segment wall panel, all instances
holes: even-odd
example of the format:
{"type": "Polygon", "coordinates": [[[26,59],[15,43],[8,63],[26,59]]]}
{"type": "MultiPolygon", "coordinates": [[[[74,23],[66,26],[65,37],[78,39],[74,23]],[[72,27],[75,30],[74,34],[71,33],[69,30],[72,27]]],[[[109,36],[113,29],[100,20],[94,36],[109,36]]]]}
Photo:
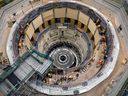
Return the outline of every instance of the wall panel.
{"type": "Polygon", "coordinates": [[[38,17],[33,20],[33,24],[36,30],[42,23],[43,23],[41,15],[38,16],[38,17]]]}
{"type": "Polygon", "coordinates": [[[67,16],[65,17],[71,18],[77,20],[78,10],[67,8],[67,16]]]}
{"type": "Polygon", "coordinates": [[[65,17],[66,12],[66,8],[58,8],[54,9],[55,14],[55,18],[58,18],[65,17]]]}
{"type": "Polygon", "coordinates": [[[89,17],[81,12],[79,14],[78,20],[84,24],[87,25],[89,18],[89,17]]]}
{"type": "Polygon", "coordinates": [[[54,18],[53,10],[48,10],[50,11],[44,12],[42,13],[44,21],[44,22],[52,19],[53,18],[54,18]]]}
{"type": "Polygon", "coordinates": [[[100,39],[100,37],[97,29],[94,37],[95,39],[95,46],[97,44],[100,39]]]}
{"type": "Polygon", "coordinates": [[[31,25],[29,25],[27,30],[26,33],[27,33],[29,38],[31,39],[33,34],[35,30],[34,29],[32,23],[29,24],[31,25]]]}
{"type": "Polygon", "coordinates": [[[88,28],[89,28],[92,34],[94,34],[95,31],[97,27],[94,22],[90,19],[89,22],[88,28]]]}

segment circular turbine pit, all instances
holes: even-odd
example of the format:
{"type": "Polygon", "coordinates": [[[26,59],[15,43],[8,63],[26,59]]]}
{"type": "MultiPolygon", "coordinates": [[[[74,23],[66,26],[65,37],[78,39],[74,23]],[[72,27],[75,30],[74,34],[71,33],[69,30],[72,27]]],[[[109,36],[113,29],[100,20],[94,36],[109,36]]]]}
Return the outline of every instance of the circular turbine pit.
{"type": "MultiPolygon", "coordinates": [[[[109,65],[109,62],[113,55],[113,51],[115,50],[119,51],[117,42],[115,43],[116,38],[115,31],[111,23],[107,21],[107,19],[98,11],[94,8],[82,3],[76,2],[67,2],[57,2],[49,3],[43,6],[38,7],[30,11],[22,18],[14,24],[13,28],[15,28],[10,32],[15,33],[10,35],[11,45],[13,49],[10,53],[12,52],[13,56],[10,56],[10,61],[13,63],[18,56],[22,56],[26,51],[33,49],[37,51],[41,54],[45,54],[52,59],[52,64],[45,74],[38,74],[37,69],[28,81],[27,81],[29,86],[42,93],[50,95],[73,95],[80,94],[86,92],[90,90],[96,86],[108,77],[112,71],[115,65],[114,61],[118,58],[114,58],[109,65]],[[113,49],[113,45],[114,47],[116,49],[113,49]]],[[[118,51],[117,54],[118,57],[118,51]]],[[[38,58],[38,56],[35,57],[38,58]]]]}
{"type": "Polygon", "coordinates": [[[74,59],[74,55],[72,54],[73,53],[66,49],[59,49],[57,50],[56,50],[55,54],[53,53],[54,54],[50,57],[54,58],[54,62],[55,60],[54,65],[59,68],[60,66],[61,69],[65,69],[70,67],[74,62],[75,60],[74,59]]]}
{"type": "Polygon", "coordinates": [[[64,69],[68,68],[73,65],[74,62],[75,64],[74,60],[75,62],[75,57],[73,52],[70,52],[72,51],[65,48],[60,48],[62,49],[58,49],[54,51],[50,54],[50,57],[53,58],[54,62],[53,63],[56,67],[60,69],[64,69]]]}

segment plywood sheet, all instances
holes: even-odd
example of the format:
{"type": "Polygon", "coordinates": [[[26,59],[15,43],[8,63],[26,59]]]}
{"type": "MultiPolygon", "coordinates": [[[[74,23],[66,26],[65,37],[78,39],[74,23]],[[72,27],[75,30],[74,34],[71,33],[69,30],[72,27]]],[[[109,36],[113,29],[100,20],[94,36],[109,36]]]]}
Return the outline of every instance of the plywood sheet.
{"type": "Polygon", "coordinates": [[[96,26],[94,22],[90,19],[88,27],[90,30],[93,35],[97,27],[96,26]]]}
{"type": "Polygon", "coordinates": [[[73,9],[69,8],[67,8],[67,16],[65,17],[71,18],[77,20],[78,10],[73,9]]]}
{"type": "Polygon", "coordinates": [[[38,17],[33,20],[33,24],[36,30],[43,22],[41,15],[38,16],[38,17]]]}
{"type": "Polygon", "coordinates": [[[55,18],[58,18],[65,17],[66,12],[66,8],[56,8],[55,11],[55,18]]]}
{"type": "Polygon", "coordinates": [[[88,16],[81,12],[80,11],[78,20],[84,24],[87,25],[89,18],[88,16]]]}

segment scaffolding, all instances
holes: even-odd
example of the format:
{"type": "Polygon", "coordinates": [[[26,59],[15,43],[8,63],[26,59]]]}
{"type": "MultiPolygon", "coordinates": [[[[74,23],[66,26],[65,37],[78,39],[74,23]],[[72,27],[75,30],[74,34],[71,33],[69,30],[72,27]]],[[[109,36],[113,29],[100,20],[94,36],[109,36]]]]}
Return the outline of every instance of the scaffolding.
{"type": "Polygon", "coordinates": [[[4,71],[0,76],[0,92],[1,92],[5,95],[9,96],[22,87],[22,85],[24,85],[31,76],[36,72],[40,74],[40,75],[44,75],[44,73],[48,72],[48,70],[50,67],[52,63],[52,61],[48,56],[48,55],[43,54],[34,49],[30,48],[32,49],[29,50],[17,59],[15,63],[5,69],[4,71]],[[27,64],[28,68],[28,69],[23,67],[26,67],[27,64]],[[32,64],[33,60],[34,62],[32,66],[32,64]],[[43,61],[41,59],[42,57],[43,61]],[[15,80],[12,80],[13,78],[15,80]],[[24,76],[19,76],[22,75],[24,76]],[[12,79],[10,79],[11,77],[12,79]],[[33,55],[34,54],[36,55],[33,55]],[[35,64],[36,63],[38,64],[35,64]],[[17,73],[18,72],[20,73],[17,73]]]}

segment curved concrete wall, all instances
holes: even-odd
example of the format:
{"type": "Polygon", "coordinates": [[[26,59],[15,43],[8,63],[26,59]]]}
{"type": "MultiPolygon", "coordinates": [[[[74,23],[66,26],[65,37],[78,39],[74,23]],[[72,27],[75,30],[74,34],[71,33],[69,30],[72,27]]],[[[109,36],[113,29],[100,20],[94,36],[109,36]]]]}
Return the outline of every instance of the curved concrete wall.
{"type": "MultiPolygon", "coordinates": [[[[48,21],[52,22],[52,23],[55,23],[55,18],[59,18],[62,24],[63,22],[64,24],[64,19],[67,18],[71,19],[70,20],[70,23],[74,24],[76,19],[77,21],[78,19],[78,25],[77,23],[78,29],[80,29],[81,31],[81,25],[84,24],[84,29],[82,29],[82,31],[86,32],[87,30],[87,28],[89,28],[91,32],[89,35],[91,39],[92,35],[93,36],[96,31],[99,32],[95,29],[97,29],[97,27],[94,22],[90,19],[89,20],[89,16],[88,16],[82,12],[78,10],[69,8],[54,8],[56,9],[49,10],[45,12],[44,12],[33,20],[30,24],[26,32],[28,35],[30,39],[31,39],[34,34],[34,31],[39,28],[40,32],[43,32],[42,24],[44,23],[45,27],[48,26],[49,26],[48,21]],[[53,20],[53,22],[52,21],[50,20],[53,20]]],[[[98,35],[97,33],[97,35],[94,39],[94,44],[96,45],[97,43],[100,39],[98,35]]],[[[25,42],[27,43],[29,49],[30,45],[28,45],[30,43],[25,42]]],[[[26,38],[27,40],[27,37],[26,38]]]]}

